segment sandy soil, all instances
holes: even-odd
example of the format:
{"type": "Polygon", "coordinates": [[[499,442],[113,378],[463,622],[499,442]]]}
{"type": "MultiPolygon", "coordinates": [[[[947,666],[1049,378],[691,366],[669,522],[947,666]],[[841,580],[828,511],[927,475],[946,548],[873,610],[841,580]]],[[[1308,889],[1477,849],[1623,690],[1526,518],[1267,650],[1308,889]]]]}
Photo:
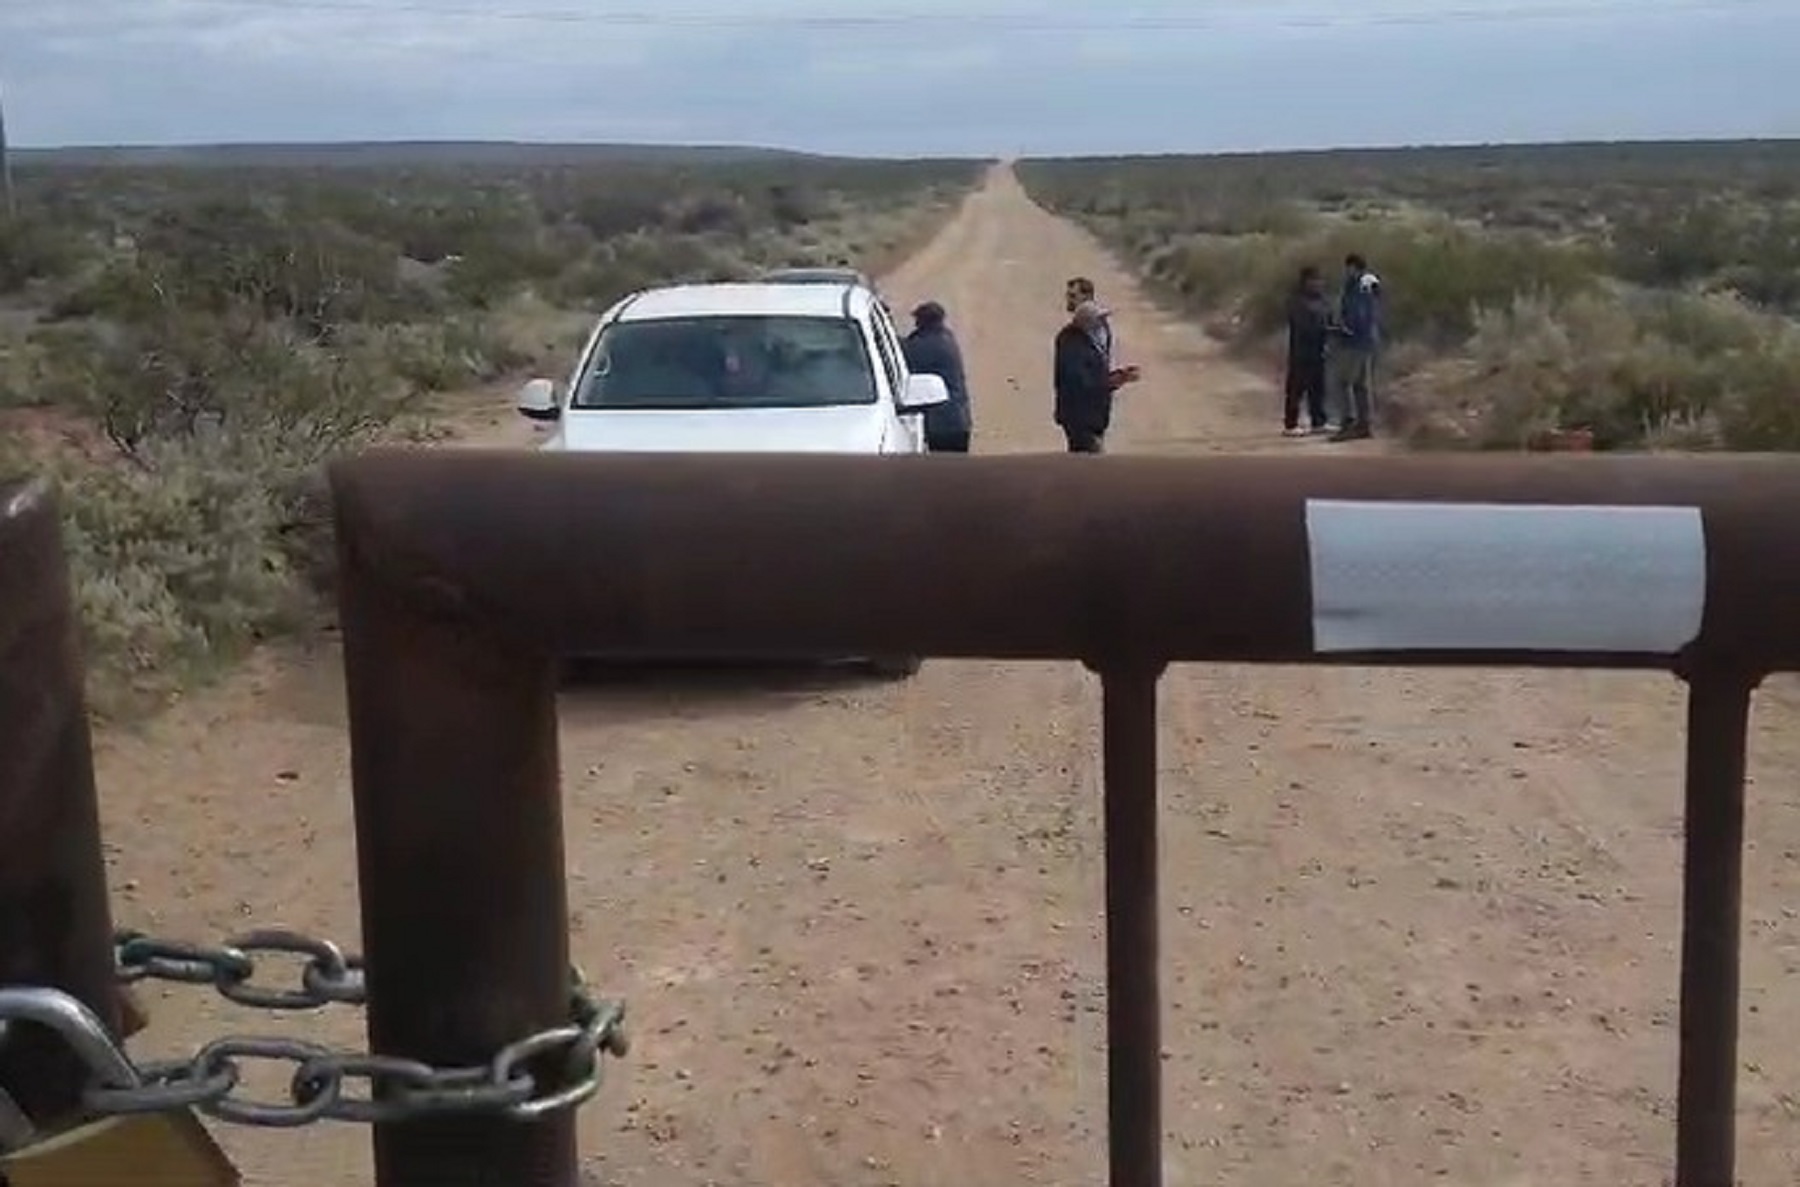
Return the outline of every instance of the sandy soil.
{"type": "MultiPolygon", "coordinates": [[[[570,690],[563,729],[574,947],[584,969],[631,1001],[636,1051],[583,1116],[583,1141],[594,1183],[643,1185],[1088,1184],[1105,1181],[1096,681],[1077,666],[935,662],[900,687],[814,677],[648,678],[570,690]]],[[[1182,1184],[1657,1184],[1672,1154],[1681,714],[1679,685],[1658,677],[1215,669],[1174,669],[1163,684],[1167,1181],[1182,1184]]],[[[357,940],[351,820],[338,658],[327,639],[305,654],[271,653],[137,733],[100,740],[103,796],[120,923],[195,938],[274,921],[357,940]]],[[[1030,204],[1009,174],[998,173],[933,244],[885,282],[899,308],[930,294],[947,304],[970,358],[981,452],[1057,449],[1046,396],[1048,347],[1067,275],[1092,274],[1117,313],[1123,351],[1148,374],[1121,409],[1117,449],[1177,453],[1330,446],[1281,441],[1272,378],[1229,363],[1195,331],[1157,312],[1090,238],[1030,204]]],[[[1800,738],[1780,700],[1764,697],[1753,741],[1741,1132],[1745,1183],[1800,1183],[1800,1053],[1782,1038],[1799,1031],[1800,738]]],[[[367,1135],[352,1128],[220,1133],[254,1184],[366,1181],[367,1135]]],[[[225,1029],[296,1031],[345,1044],[361,1041],[357,1015],[256,1018],[178,989],[149,995],[153,1025],[133,1046],[145,1056],[176,1052],[225,1029]]],[[[489,420],[495,434],[526,438],[502,407],[489,420]]]]}

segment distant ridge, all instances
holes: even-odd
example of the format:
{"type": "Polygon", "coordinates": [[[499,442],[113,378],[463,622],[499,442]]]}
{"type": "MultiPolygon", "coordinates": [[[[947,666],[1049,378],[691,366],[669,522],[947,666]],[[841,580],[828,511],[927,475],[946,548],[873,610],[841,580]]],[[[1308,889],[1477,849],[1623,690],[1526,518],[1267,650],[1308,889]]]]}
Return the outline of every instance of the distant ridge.
{"type": "Polygon", "coordinates": [[[1429,156],[1443,160],[1460,158],[1543,157],[1577,158],[1601,155],[1615,157],[1674,152],[1736,156],[1748,150],[1780,154],[1800,153],[1800,137],[1773,136],[1726,139],[1639,139],[1530,142],[1477,142],[1399,145],[1378,145],[1275,149],[1260,151],[1081,153],[1028,155],[1018,159],[1032,161],[1130,161],[1195,160],[1239,162],[1257,159],[1297,161],[1317,160],[1350,161],[1372,161],[1429,156]]]}
{"type": "Polygon", "coordinates": [[[301,143],[233,143],[178,145],[103,145],[13,149],[12,158],[17,165],[218,168],[417,167],[482,165],[536,167],[634,163],[659,164],[799,161],[832,159],[818,154],[755,145],[690,145],[611,143],[550,143],[494,141],[361,141],[301,143]]]}

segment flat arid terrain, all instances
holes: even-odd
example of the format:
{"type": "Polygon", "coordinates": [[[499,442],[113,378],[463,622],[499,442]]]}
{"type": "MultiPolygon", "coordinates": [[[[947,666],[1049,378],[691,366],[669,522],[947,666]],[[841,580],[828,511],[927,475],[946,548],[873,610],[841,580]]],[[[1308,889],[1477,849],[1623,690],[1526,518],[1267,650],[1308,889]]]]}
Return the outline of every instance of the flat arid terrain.
{"type": "MultiPolygon", "coordinates": [[[[639,673],[574,682],[564,697],[561,735],[574,958],[604,993],[628,998],[634,1048],[581,1116],[583,1154],[594,1185],[781,1187],[1071,1185],[1104,1182],[1105,1086],[1098,681],[1078,665],[928,661],[916,679],[892,685],[826,673],[639,673]]],[[[1161,695],[1166,1170],[1171,1187],[1281,1184],[1656,1185],[1672,1165],[1679,929],[1683,689],[1669,676],[1186,667],[1169,671],[1161,695]]],[[[328,635],[260,650],[242,669],[139,725],[101,730],[97,756],[117,922],[161,935],[203,940],[276,923],[359,943],[341,660],[328,635]]],[[[1000,166],[917,254],[880,281],[898,311],[925,297],[944,302],[968,358],[978,453],[1060,450],[1049,412],[1049,352],[1068,276],[1091,275],[1144,382],[1121,395],[1113,451],[1168,454],[1391,448],[1281,439],[1276,375],[1159,306],[1092,232],[1033,203],[1012,169],[1000,166]]],[[[1800,909],[1800,730],[1778,688],[1762,694],[1751,740],[1739,1166],[1745,1184],[1800,1183],[1800,909]]],[[[131,1046],[145,1058],[185,1052],[218,1033],[277,1031],[350,1046],[364,1042],[359,1014],[248,1016],[199,990],[148,988],[151,1025],[131,1046]]],[[[261,1131],[214,1127],[250,1183],[270,1187],[369,1181],[369,1135],[357,1126],[261,1131]]],[[[498,388],[491,408],[463,415],[466,440],[524,443],[533,435],[498,388]]]]}

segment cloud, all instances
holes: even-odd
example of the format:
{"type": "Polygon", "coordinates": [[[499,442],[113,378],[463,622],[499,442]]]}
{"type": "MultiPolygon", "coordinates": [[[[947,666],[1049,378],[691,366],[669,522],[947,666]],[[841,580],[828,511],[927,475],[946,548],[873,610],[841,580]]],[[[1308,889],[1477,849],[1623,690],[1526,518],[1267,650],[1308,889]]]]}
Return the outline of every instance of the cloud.
{"type": "Polygon", "coordinates": [[[1209,149],[1484,139],[1800,133],[1800,82],[1787,59],[1800,39],[1800,6],[1788,0],[1377,0],[1356,7],[1310,0],[1138,0],[1121,7],[1049,8],[1039,0],[434,0],[0,0],[0,71],[13,138],[21,144],[299,139],[466,138],[760,141],[833,151],[968,153],[1209,149]]]}
{"type": "MultiPolygon", "coordinates": [[[[40,52],[61,57],[66,65],[79,57],[116,58],[129,53],[156,52],[183,57],[159,61],[157,65],[192,63],[192,56],[219,68],[251,68],[259,65],[294,66],[336,74],[358,70],[365,62],[403,60],[427,68],[438,55],[559,60],[576,52],[612,61],[639,59],[664,33],[653,27],[600,28],[582,23],[481,14],[478,6],[442,6],[447,15],[428,11],[433,5],[357,0],[285,5],[276,0],[88,0],[77,6],[65,6],[58,0],[12,0],[0,7],[0,31],[24,35],[24,46],[6,51],[8,65],[29,67],[40,52]]],[[[493,6],[492,12],[521,11],[493,6]]]]}

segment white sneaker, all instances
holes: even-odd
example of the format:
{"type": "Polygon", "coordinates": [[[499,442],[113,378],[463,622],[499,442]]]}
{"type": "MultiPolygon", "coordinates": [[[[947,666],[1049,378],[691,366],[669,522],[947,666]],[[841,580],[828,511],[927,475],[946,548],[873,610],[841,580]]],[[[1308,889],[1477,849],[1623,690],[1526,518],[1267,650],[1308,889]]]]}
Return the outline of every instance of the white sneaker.
{"type": "Polygon", "coordinates": [[[1295,426],[1296,427],[1284,428],[1282,435],[1289,438],[1297,438],[1304,437],[1309,435],[1309,430],[1303,427],[1295,426]]]}

